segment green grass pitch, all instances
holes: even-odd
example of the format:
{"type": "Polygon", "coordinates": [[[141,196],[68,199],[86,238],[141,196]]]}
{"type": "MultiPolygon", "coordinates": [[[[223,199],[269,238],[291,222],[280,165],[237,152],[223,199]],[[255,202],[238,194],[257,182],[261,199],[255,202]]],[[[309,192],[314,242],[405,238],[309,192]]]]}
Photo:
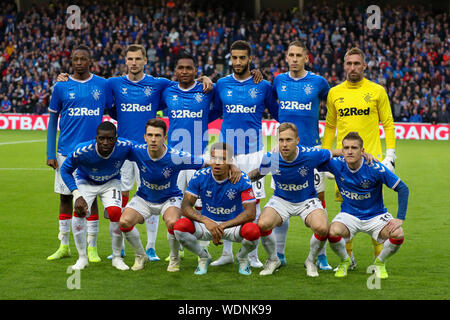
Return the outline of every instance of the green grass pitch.
{"type": "MultiPolygon", "coordinates": [[[[58,247],[58,197],[53,191],[54,172],[45,165],[46,131],[0,131],[0,183],[2,188],[0,206],[0,299],[61,299],[80,300],[103,299],[166,299],[170,300],[187,299],[287,300],[294,299],[450,299],[450,274],[449,231],[450,223],[449,169],[450,159],[450,145],[448,141],[397,141],[397,173],[410,187],[410,198],[405,226],[405,243],[399,252],[387,262],[389,279],[381,281],[379,289],[369,289],[367,283],[370,276],[366,271],[372,260],[373,251],[369,236],[362,234],[355,236],[354,251],[359,266],[344,279],[336,279],[332,272],[320,272],[320,277],[311,279],[306,277],[303,263],[308,253],[311,231],[304,226],[300,218],[291,219],[286,251],[288,265],[271,276],[261,278],[257,269],[248,277],[238,275],[236,264],[219,267],[210,267],[206,276],[193,275],[197,262],[197,257],[187,251],[179,273],[166,273],[167,262],[148,263],[144,271],[117,271],[106,258],[112,252],[107,220],[101,217],[98,243],[99,253],[103,261],[97,264],[91,263],[80,275],[80,289],[70,290],[67,285],[68,278],[67,267],[76,262],[77,255],[72,236],[70,242],[72,257],[52,262],[45,261],[58,247]]],[[[162,261],[169,253],[165,224],[160,220],[156,250],[162,261]]],[[[326,199],[330,221],[337,214],[339,206],[333,199],[333,181],[327,180],[326,199]]],[[[397,193],[385,190],[385,204],[395,217],[397,209],[397,193]]],[[[134,262],[133,250],[127,244],[125,261],[129,266],[134,262]]],[[[328,247],[328,258],[331,265],[335,267],[338,262],[337,256],[328,247]]],[[[215,259],[220,255],[222,248],[210,244],[210,251],[215,259]]],[[[146,233],[143,225],[138,225],[144,246],[146,242],[146,233]]],[[[267,198],[262,203],[267,201],[271,193],[270,180],[266,177],[267,198]]],[[[266,253],[260,244],[259,254],[261,261],[265,261],[266,253]]],[[[240,245],[235,243],[233,247],[235,254],[240,245]]]]}

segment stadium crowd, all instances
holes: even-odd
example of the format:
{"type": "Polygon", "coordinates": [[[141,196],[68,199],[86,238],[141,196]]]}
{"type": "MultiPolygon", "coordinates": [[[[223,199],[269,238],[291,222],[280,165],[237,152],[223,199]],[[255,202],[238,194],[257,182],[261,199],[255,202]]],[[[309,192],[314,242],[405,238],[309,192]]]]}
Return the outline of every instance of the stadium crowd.
{"type": "MultiPolygon", "coordinates": [[[[296,9],[281,11],[270,9],[263,10],[257,19],[250,18],[237,2],[211,1],[152,1],[144,5],[138,0],[92,3],[81,1],[81,30],[72,30],[66,27],[68,2],[54,1],[47,6],[34,5],[25,11],[18,12],[14,2],[1,2],[0,27],[0,113],[10,112],[39,114],[46,113],[51,93],[51,88],[60,72],[71,72],[70,53],[75,44],[86,43],[92,50],[95,62],[91,72],[106,78],[127,73],[123,54],[126,46],[133,43],[143,44],[147,49],[148,62],[145,73],[172,79],[176,53],[182,49],[192,53],[198,60],[198,74],[208,76],[214,81],[230,73],[229,48],[234,40],[246,40],[253,45],[254,67],[260,69],[268,81],[288,70],[284,57],[287,44],[295,39],[305,41],[310,51],[308,69],[326,78],[332,87],[344,80],[343,57],[347,49],[357,45],[365,51],[367,62],[366,77],[384,86],[388,92],[395,121],[408,122],[449,123],[450,81],[449,19],[447,14],[419,6],[402,7],[386,5],[381,8],[382,13],[381,28],[370,30],[366,27],[365,7],[344,2],[331,6],[315,2],[306,2],[303,16],[296,9]]],[[[323,104],[319,117],[325,120],[326,108],[323,104]]]]}

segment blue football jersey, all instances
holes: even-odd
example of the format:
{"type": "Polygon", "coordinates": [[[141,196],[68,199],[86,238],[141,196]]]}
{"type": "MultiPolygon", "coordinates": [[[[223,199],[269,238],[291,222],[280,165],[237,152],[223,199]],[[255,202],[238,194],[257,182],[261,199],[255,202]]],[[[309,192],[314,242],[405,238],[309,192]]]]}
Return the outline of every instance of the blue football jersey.
{"type": "Polygon", "coordinates": [[[77,145],[72,153],[65,160],[61,168],[61,175],[64,182],[71,192],[78,187],[72,174],[76,170],[76,176],[77,182],[81,183],[85,182],[95,184],[103,184],[113,179],[120,179],[120,170],[124,162],[131,153],[132,146],[132,142],[119,138],[114,147],[113,151],[108,157],[104,157],[99,154],[97,150],[96,140],[91,140],[77,145]]]}
{"type": "Polygon", "coordinates": [[[285,161],[282,157],[280,153],[268,153],[264,155],[259,168],[259,172],[264,175],[271,173],[275,182],[275,188],[274,195],[290,202],[296,203],[304,201],[318,196],[314,184],[314,169],[320,165],[329,161],[332,156],[330,150],[298,146],[297,157],[292,161],[285,161]]]}
{"type": "Polygon", "coordinates": [[[155,78],[149,75],[144,75],[144,78],[135,82],[128,79],[128,76],[114,77],[108,79],[108,88],[113,99],[116,116],[119,137],[136,141],[139,143],[145,143],[144,137],[145,133],[145,125],[147,121],[155,117],[160,105],[160,100],[164,89],[172,83],[170,80],[163,78],[155,78]]]}
{"type": "Polygon", "coordinates": [[[300,140],[300,145],[313,147],[321,144],[318,124],[319,120],[320,100],[326,100],[330,87],[326,80],[320,76],[308,71],[306,75],[299,79],[292,78],[288,72],[278,75],[274,80],[273,85],[274,95],[278,102],[278,119],[280,123],[285,122],[293,122],[298,128],[300,140]]]}
{"type": "Polygon", "coordinates": [[[179,83],[174,83],[164,90],[162,97],[162,106],[167,108],[169,121],[168,140],[168,146],[178,150],[190,153],[197,156],[201,156],[206,151],[208,144],[208,132],[209,114],[213,104],[214,90],[208,93],[203,93],[203,85],[197,82],[193,87],[186,90],[180,88],[179,83]]]}
{"type": "Polygon", "coordinates": [[[341,207],[341,211],[353,215],[362,220],[367,220],[379,215],[387,212],[383,202],[383,197],[382,190],[383,184],[387,185],[390,189],[395,189],[401,180],[396,175],[386,168],[383,164],[376,162],[369,166],[364,159],[360,168],[354,171],[349,169],[343,157],[333,159],[318,168],[321,171],[328,171],[334,174],[336,183],[343,199],[341,207]]]}
{"type": "Polygon", "coordinates": [[[149,156],[147,143],[133,146],[129,161],[135,161],[139,169],[141,184],[136,194],[147,201],[154,203],[162,203],[172,197],[179,196],[183,196],[177,185],[177,181],[178,175],[181,170],[186,170],[190,169],[197,170],[201,168],[204,163],[203,158],[195,157],[188,153],[179,151],[166,146],[166,150],[163,156],[158,159],[153,159],[149,156]]]}
{"type": "Polygon", "coordinates": [[[110,100],[107,93],[107,80],[92,74],[91,77],[83,81],[73,79],[70,75],[68,81],[55,83],[48,110],[61,115],[59,122],[60,131],[57,150],[61,154],[65,156],[71,153],[77,144],[93,139],[95,139],[97,126],[102,122],[104,111],[110,100]]]}
{"type": "Polygon", "coordinates": [[[201,199],[202,203],[202,209],[201,214],[215,221],[226,221],[231,220],[244,211],[242,203],[256,201],[252,189],[251,183],[247,175],[241,171],[241,179],[234,185],[227,179],[223,181],[217,181],[214,176],[211,168],[205,168],[196,172],[192,177],[186,191],[201,199]]]}
{"type": "Polygon", "coordinates": [[[277,106],[276,101],[273,96],[272,88],[269,82],[265,80],[255,85],[252,77],[243,81],[236,80],[233,74],[232,74],[217,81],[215,100],[215,108],[220,108],[222,111],[223,121],[220,134],[220,141],[224,141],[232,146],[235,154],[245,154],[257,152],[264,149],[262,137],[262,119],[265,108],[267,108],[271,114],[275,113],[277,106]]]}

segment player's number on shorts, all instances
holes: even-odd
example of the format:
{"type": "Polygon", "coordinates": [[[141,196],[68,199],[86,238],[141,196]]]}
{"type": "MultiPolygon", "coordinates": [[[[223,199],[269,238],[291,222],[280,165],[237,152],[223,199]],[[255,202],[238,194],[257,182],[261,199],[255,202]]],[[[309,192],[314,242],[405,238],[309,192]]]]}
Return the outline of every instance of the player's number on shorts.
{"type": "Polygon", "coordinates": [[[385,221],[383,222],[388,222],[389,220],[389,214],[385,214],[385,215],[380,216],[380,220],[385,221]]]}
{"type": "Polygon", "coordinates": [[[315,201],[314,199],[309,201],[307,201],[309,202],[305,204],[306,210],[308,210],[312,207],[310,206],[315,206],[316,204],[315,205],[315,201]]]}
{"type": "Polygon", "coordinates": [[[256,184],[257,189],[261,189],[262,188],[262,184],[261,180],[258,180],[257,179],[256,184]]]}
{"type": "Polygon", "coordinates": [[[111,190],[113,191],[113,196],[112,198],[116,200],[121,200],[121,191],[115,189],[111,190]]]}

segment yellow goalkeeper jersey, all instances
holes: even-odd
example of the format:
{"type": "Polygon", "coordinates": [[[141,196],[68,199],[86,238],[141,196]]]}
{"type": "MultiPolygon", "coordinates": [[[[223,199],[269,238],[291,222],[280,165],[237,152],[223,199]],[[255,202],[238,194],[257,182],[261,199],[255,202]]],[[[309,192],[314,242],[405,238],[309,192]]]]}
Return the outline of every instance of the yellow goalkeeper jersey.
{"type": "Polygon", "coordinates": [[[328,149],[332,148],[335,135],[337,128],[337,148],[342,148],[342,140],[350,131],[357,131],[363,140],[365,151],[371,154],[379,160],[383,160],[380,137],[379,122],[381,122],[385,131],[386,149],[395,149],[395,131],[392,113],[388,97],[385,90],[382,86],[364,78],[359,83],[353,83],[346,81],[330,89],[327,98],[327,110],[326,123],[322,147],[328,149]]]}

